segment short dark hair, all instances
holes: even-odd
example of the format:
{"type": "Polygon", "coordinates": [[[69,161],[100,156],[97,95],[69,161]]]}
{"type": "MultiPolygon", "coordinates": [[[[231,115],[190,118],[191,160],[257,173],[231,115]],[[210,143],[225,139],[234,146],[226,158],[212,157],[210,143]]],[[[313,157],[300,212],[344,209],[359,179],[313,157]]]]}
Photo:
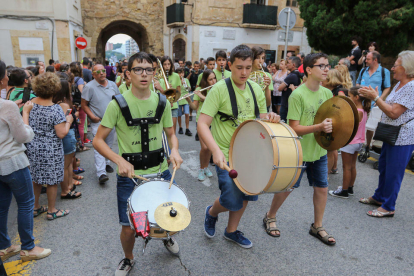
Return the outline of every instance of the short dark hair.
{"type": "Polygon", "coordinates": [[[251,49],[253,53],[253,59],[257,59],[258,57],[264,53],[265,53],[265,50],[262,48],[258,46],[255,46],[251,48],[251,49]]]}
{"type": "Polygon", "coordinates": [[[1,59],[0,62],[0,79],[3,79],[5,77],[6,71],[6,65],[1,59]]]}
{"type": "Polygon", "coordinates": [[[184,72],[183,68],[180,67],[180,68],[175,69],[175,72],[178,73],[183,73],[184,72]]]}
{"type": "Polygon", "coordinates": [[[86,66],[90,64],[91,61],[87,58],[85,56],[82,61],[82,64],[86,66]]]}
{"type": "MultiPolygon", "coordinates": [[[[122,63],[121,67],[128,66],[128,63],[124,62],[125,63],[122,63]]],[[[152,60],[152,59],[151,58],[151,60],[152,60]]],[[[152,62],[151,61],[151,63],[152,63],[152,62]]]]}
{"type": "Polygon", "coordinates": [[[52,65],[55,61],[52,59],[49,60],[49,65],[52,65]]]}
{"type": "Polygon", "coordinates": [[[370,42],[369,44],[368,42],[367,49],[368,50],[370,46],[374,46],[375,47],[375,51],[379,52],[379,47],[377,43],[375,42],[370,42]]]}
{"type": "Polygon", "coordinates": [[[227,59],[227,55],[225,51],[221,50],[220,50],[218,51],[217,51],[215,56],[216,60],[220,57],[225,58],[223,59],[227,59]]]}
{"type": "Polygon", "coordinates": [[[203,88],[201,89],[208,87],[209,85],[207,81],[208,79],[211,74],[214,74],[214,71],[209,69],[205,69],[207,70],[204,70],[199,84],[199,87],[203,88]]]}
{"type": "Polygon", "coordinates": [[[182,61],[184,64],[185,60],[186,59],[182,58],[178,60],[181,61],[182,61]]]}
{"type": "Polygon", "coordinates": [[[153,62],[157,62],[157,58],[154,54],[150,53],[148,53],[148,55],[152,61],[153,62]]]}
{"type": "Polygon", "coordinates": [[[192,66],[192,62],[191,61],[187,61],[185,62],[186,66],[192,66]]]}
{"type": "Polygon", "coordinates": [[[131,71],[132,69],[133,62],[136,61],[139,63],[141,63],[145,60],[146,61],[152,65],[152,61],[153,62],[149,55],[145,52],[138,52],[130,57],[128,63],[128,71],[131,71]]]}
{"type": "Polygon", "coordinates": [[[46,72],[53,72],[51,73],[55,72],[55,67],[52,65],[50,65],[46,67],[46,72]]]}
{"type": "Polygon", "coordinates": [[[212,57],[208,57],[206,61],[207,65],[209,61],[210,63],[211,61],[215,62],[215,59],[212,57]]]}
{"type": "Polygon", "coordinates": [[[308,55],[304,58],[303,67],[304,72],[306,76],[308,76],[307,71],[306,72],[307,67],[313,68],[318,59],[323,58],[329,59],[328,58],[328,56],[324,53],[313,53],[315,54],[310,54],[308,55]]]}
{"type": "Polygon", "coordinates": [[[251,49],[248,46],[244,45],[238,45],[231,51],[230,58],[230,62],[233,63],[234,63],[235,59],[238,58],[244,61],[245,60],[249,58],[253,61],[253,53],[251,49]]]}
{"type": "Polygon", "coordinates": [[[199,66],[200,62],[199,61],[195,61],[194,64],[194,65],[198,64],[199,66]]]}
{"type": "Polygon", "coordinates": [[[377,62],[380,63],[381,63],[381,56],[379,52],[378,51],[375,51],[371,52],[371,53],[373,57],[373,60],[377,59],[377,62]]]}
{"type": "Polygon", "coordinates": [[[301,58],[300,58],[296,56],[292,56],[287,59],[293,60],[292,61],[292,62],[295,66],[296,70],[301,64],[301,58]]]}
{"type": "Polygon", "coordinates": [[[362,39],[360,38],[362,37],[357,36],[353,36],[355,37],[352,37],[351,41],[355,41],[359,44],[357,45],[361,44],[362,39]]]}
{"type": "Polygon", "coordinates": [[[109,61],[106,60],[105,63],[107,67],[109,65],[109,61]]]}
{"type": "Polygon", "coordinates": [[[25,70],[21,68],[15,68],[10,72],[9,79],[9,86],[11,82],[12,85],[13,83],[13,86],[23,86],[25,81],[26,78],[27,80],[27,75],[25,70]]]}

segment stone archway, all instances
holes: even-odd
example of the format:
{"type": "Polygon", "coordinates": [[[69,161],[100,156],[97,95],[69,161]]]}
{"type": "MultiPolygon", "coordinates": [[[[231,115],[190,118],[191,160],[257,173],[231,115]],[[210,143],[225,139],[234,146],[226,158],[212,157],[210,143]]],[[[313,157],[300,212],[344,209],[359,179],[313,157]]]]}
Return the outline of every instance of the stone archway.
{"type": "Polygon", "coordinates": [[[185,40],[181,38],[178,38],[173,41],[173,53],[174,59],[179,59],[186,58],[186,42],[185,40]]]}

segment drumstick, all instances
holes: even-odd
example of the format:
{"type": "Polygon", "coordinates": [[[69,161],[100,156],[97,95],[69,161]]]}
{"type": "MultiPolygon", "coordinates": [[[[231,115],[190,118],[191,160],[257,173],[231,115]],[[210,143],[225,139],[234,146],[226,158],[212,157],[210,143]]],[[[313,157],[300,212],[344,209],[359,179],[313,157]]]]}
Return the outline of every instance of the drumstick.
{"type": "Polygon", "coordinates": [[[178,167],[175,167],[173,172],[169,187],[169,189],[170,189],[173,183],[175,175],[177,168],[178,167]]]}
{"type": "Polygon", "coordinates": [[[133,178],[137,178],[144,181],[149,181],[149,179],[143,177],[138,175],[133,174],[132,176],[133,178]]]}
{"type": "Polygon", "coordinates": [[[232,169],[230,169],[226,163],[222,164],[224,165],[224,167],[229,173],[230,178],[235,179],[233,178],[237,178],[238,174],[236,170],[232,169]]]}

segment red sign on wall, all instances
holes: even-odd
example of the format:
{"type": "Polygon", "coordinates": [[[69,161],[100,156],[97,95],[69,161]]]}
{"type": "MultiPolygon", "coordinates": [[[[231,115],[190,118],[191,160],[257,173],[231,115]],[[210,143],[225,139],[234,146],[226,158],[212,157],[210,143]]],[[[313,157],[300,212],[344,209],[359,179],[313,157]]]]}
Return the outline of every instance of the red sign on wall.
{"type": "Polygon", "coordinates": [[[82,37],[78,37],[75,41],[75,43],[76,47],[82,50],[86,48],[87,47],[87,43],[86,39],[82,37]]]}

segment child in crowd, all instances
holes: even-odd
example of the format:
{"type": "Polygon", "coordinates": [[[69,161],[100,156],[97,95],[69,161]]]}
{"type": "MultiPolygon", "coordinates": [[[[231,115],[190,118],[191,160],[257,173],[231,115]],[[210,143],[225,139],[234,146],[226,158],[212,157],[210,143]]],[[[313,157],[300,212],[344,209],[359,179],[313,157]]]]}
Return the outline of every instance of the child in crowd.
{"type": "MultiPolygon", "coordinates": [[[[178,116],[177,120],[179,125],[179,134],[183,134],[183,130],[181,120],[182,115],[185,114],[185,118],[186,130],[185,135],[189,136],[193,136],[190,130],[189,129],[189,117],[190,111],[189,106],[186,100],[184,99],[178,102],[178,116]]],[[[191,90],[191,88],[190,83],[188,79],[184,78],[184,71],[182,68],[178,68],[175,72],[179,75],[181,82],[181,97],[182,97],[188,94],[191,90]]]]}

